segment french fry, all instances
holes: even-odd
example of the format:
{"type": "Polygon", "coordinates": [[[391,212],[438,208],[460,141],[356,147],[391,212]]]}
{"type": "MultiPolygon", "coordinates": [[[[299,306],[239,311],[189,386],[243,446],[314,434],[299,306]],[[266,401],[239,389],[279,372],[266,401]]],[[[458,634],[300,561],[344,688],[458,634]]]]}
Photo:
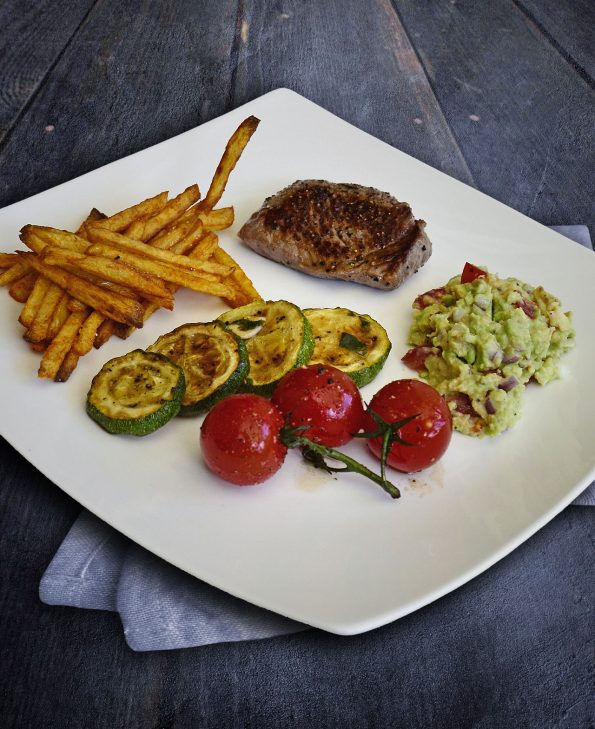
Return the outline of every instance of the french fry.
{"type": "MultiPolygon", "coordinates": [[[[197,243],[193,240],[194,234],[192,234],[182,241],[172,247],[172,252],[183,253],[190,247],[189,256],[193,258],[207,260],[218,246],[218,240],[217,235],[210,231],[205,234],[197,228],[196,233],[200,233],[200,238],[197,243]]],[[[121,338],[125,339],[133,333],[135,328],[116,325],[114,328],[114,333],[121,338]]],[[[160,307],[151,302],[146,302],[144,309],[144,322],[160,307]]],[[[170,289],[175,293],[176,287],[170,283],[170,289]]]]}
{"type": "Polygon", "coordinates": [[[251,137],[258,125],[260,120],[253,116],[250,116],[241,123],[227,143],[226,147],[215,173],[206,196],[197,206],[202,212],[211,211],[219,201],[226,187],[229,177],[251,137]]]}
{"type": "Polygon", "coordinates": [[[71,312],[83,311],[87,309],[86,305],[74,297],[70,296],[67,303],[68,310],[71,312]]]}
{"type": "MultiPolygon", "coordinates": [[[[103,291],[116,293],[124,297],[139,301],[143,298],[138,292],[126,286],[99,278],[93,275],[83,271],[71,271],[65,266],[59,268],[65,272],[72,273],[78,277],[95,285],[100,287],[103,291]]],[[[72,310],[77,310],[86,304],[73,302],[72,310]]],[[[45,263],[44,257],[40,257],[40,260],[45,263]]]]}
{"type": "MultiPolygon", "coordinates": [[[[263,299],[256,290],[251,281],[242,269],[228,253],[219,246],[213,253],[213,258],[220,263],[234,267],[230,277],[234,284],[237,290],[234,296],[228,299],[224,299],[229,306],[235,307],[250,303],[259,300],[263,299]]],[[[228,278],[225,283],[230,283],[228,278]]]]}
{"type": "Polygon", "coordinates": [[[234,223],[234,211],[233,207],[220,208],[209,212],[201,212],[196,205],[187,210],[174,224],[147,242],[152,246],[171,250],[177,252],[184,252],[204,234],[204,229],[211,230],[223,230],[234,223]]]}
{"type": "Polygon", "coordinates": [[[74,349],[70,349],[65,356],[55,377],[54,376],[54,381],[59,382],[66,382],[76,367],[78,363],[80,356],[74,349]]]}
{"type": "Polygon", "coordinates": [[[173,298],[170,291],[160,279],[137,269],[121,261],[110,258],[80,254],[57,248],[48,248],[42,253],[41,260],[50,265],[55,265],[77,274],[88,274],[101,281],[113,282],[140,294],[145,298],[156,300],[163,308],[173,309],[173,298]]]}
{"type": "Polygon", "coordinates": [[[63,361],[70,349],[79,329],[87,315],[87,309],[70,313],[60,330],[56,336],[45,351],[41,361],[38,373],[38,377],[52,379],[56,378],[63,361]]]}
{"type": "Polygon", "coordinates": [[[9,294],[12,298],[20,303],[25,303],[32,291],[37,279],[37,274],[34,272],[29,272],[11,284],[8,290],[9,294]]]}
{"type": "Polygon", "coordinates": [[[70,296],[64,291],[62,297],[56,306],[52,318],[52,320],[48,329],[47,338],[51,341],[57,334],[68,317],[70,312],[68,306],[70,296]]]}
{"type": "Polygon", "coordinates": [[[129,298],[140,302],[144,298],[139,293],[125,286],[113,282],[101,280],[87,273],[81,272],[74,274],[85,280],[97,285],[106,292],[112,292],[120,295],[126,298],[129,298]]]}
{"type": "Polygon", "coordinates": [[[107,319],[98,327],[95,339],[93,343],[94,348],[98,349],[109,340],[114,333],[117,326],[116,322],[110,319],[107,319]]]}
{"type": "MultiPolygon", "coordinates": [[[[195,272],[216,274],[222,276],[228,275],[230,271],[228,267],[214,263],[197,259],[191,259],[187,256],[177,254],[165,249],[155,248],[146,244],[116,233],[90,228],[89,233],[91,241],[95,244],[86,250],[91,255],[102,255],[99,250],[105,250],[105,244],[114,251],[133,255],[137,259],[148,259],[171,266],[195,272]]],[[[137,265],[128,257],[124,259],[123,254],[121,260],[127,260],[132,266],[137,265]]],[[[167,280],[164,275],[160,277],[167,280]]],[[[160,276],[157,272],[155,275],[160,276]]]]}
{"type": "MultiPolygon", "coordinates": [[[[165,262],[147,258],[143,258],[137,255],[128,253],[122,250],[99,244],[89,249],[101,255],[117,258],[148,273],[158,276],[165,281],[197,291],[223,297],[230,293],[230,287],[226,284],[221,282],[215,274],[198,270],[185,269],[165,262]]],[[[224,271],[223,275],[232,271],[229,267],[218,264],[203,263],[202,266],[217,266],[224,271]]]]}
{"type": "MultiPolygon", "coordinates": [[[[249,293],[246,293],[238,283],[228,278],[225,282],[231,290],[225,302],[241,302],[236,304],[232,303],[228,305],[237,306],[260,299],[250,281],[246,287],[249,293]]],[[[218,247],[218,239],[215,233],[208,231],[194,249],[190,251],[189,256],[193,258],[204,259],[208,258],[218,247]]],[[[126,327],[114,325],[114,333],[124,340],[134,332],[134,327],[126,327]]],[[[143,318],[145,322],[159,307],[153,303],[147,302],[145,305],[143,318]]],[[[234,260],[229,256],[229,260],[234,260]]]]}
{"type": "Polygon", "coordinates": [[[233,224],[235,216],[234,209],[233,207],[224,207],[203,212],[200,214],[200,218],[205,228],[213,231],[222,230],[228,228],[233,224]]]}
{"type": "Polygon", "coordinates": [[[16,263],[18,263],[18,254],[14,253],[10,253],[0,252],[0,271],[11,267],[16,263]]]}
{"type": "Polygon", "coordinates": [[[107,320],[98,311],[93,311],[88,316],[80,328],[73,344],[73,351],[80,356],[87,354],[93,347],[99,327],[106,321],[113,321],[107,320]]]}
{"type": "MultiPolygon", "coordinates": [[[[198,185],[194,184],[188,188],[171,200],[156,214],[144,221],[137,221],[133,223],[125,229],[126,235],[137,240],[146,241],[153,237],[169,224],[178,219],[184,211],[199,200],[200,196],[198,185]]],[[[87,227],[106,227],[103,221],[92,226],[87,227]]]]}
{"type": "Polygon", "coordinates": [[[105,220],[107,216],[95,208],[92,208],[88,215],[78,228],[76,234],[82,237],[86,237],[86,224],[96,222],[100,220],[105,220]]]}
{"type": "Polygon", "coordinates": [[[155,236],[147,241],[147,244],[157,248],[166,249],[170,249],[181,240],[197,231],[202,234],[203,228],[203,224],[198,215],[196,215],[185,220],[178,219],[173,225],[167,227],[155,236]]]}
{"type": "Polygon", "coordinates": [[[45,264],[32,254],[20,253],[21,257],[29,261],[31,266],[44,276],[64,289],[75,298],[91,307],[96,309],[106,316],[126,324],[131,324],[135,326],[142,326],[142,307],[139,302],[131,298],[125,297],[115,292],[105,290],[89,281],[55,267],[45,264]]]}
{"type": "Polygon", "coordinates": [[[38,309],[50,284],[49,280],[42,276],[38,276],[33,288],[22,310],[18,320],[27,330],[32,325],[38,309]]]}
{"type": "Polygon", "coordinates": [[[23,337],[30,342],[38,342],[43,341],[48,338],[48,332],[56,307],[63,296],[64,292],[60,286],[52,282],[48,287],[33,320],[23,337]]]}
{"type": "Polygon", "coordinates": [[[46,226],[28,225],[23,227],[20,237],[31,252],[0,253],[0,285],[9,286],[9,294],[23,305],[19,320],[26,330],[24,336],[35,351],[43,352],[37,376],[65,382],[76,368],[80,357],[101,346],[114,334],[124,339],[160,308],[173,308],[173,297],[179,286],[216,296],[235,306],[260,298],[251,282],[232,257],[219,247],[216,231],[230,227],[234,221],[234,207],[215,208],[224,191],[230,175],[260,121],[252,116],[241,124],[228,141],[205,199],[201,201],[198,185],[192,185],[172,199],[164,192],[108,217],[94,207],[74,233],[46,226]]]}
{"type": "Polygon", "coordinates": [[[22,277],[29,271],[29,265],[25,262],[20,260],[16,263],[15,263],[0,274],[0,286],[8,286],[22,277]]]}
{"type": "Polygon", "coordinates": [[[187,253],[188,257],[194,260],[209,259],[218,246],[218,237],[214,232],[208,231],[198,243],[187,253]]]}
{"type": "MultiPolygon", "coordinates": [[[[168,196],[168,192],[162,192],[155,196],[132,206],[102,220],[98,221],[94,224],[113,231],[120,232],[127,228],[140,218],[155,215],[164,208],[167,203],[168,196]]],[[[87,221],[84,226],[87,227],[87,221]]]]}
{"type": "MultiPolygon", "coordinates": [[[[136,331],[137,328],[117,323],[114,329],[114,335],[120,339],[124,340],[128,338],[130,335],[136,331]]],[[[158,305],[155,305],[156,309],[159,309],[158,305]]]]}
{"type": "Polygon", "coordinates": [[[80,253],[84,253],[89,244],[85,238],[73,233],[49,227],[43,226],[25,225],[21,231],[20,238],[30,249],[39,254],[48,246],[54,246],[80,253]]]}
{"type": "MultiPolygon", "coordinates": [[[[122,339],[127,339],[135,331],[135,327],[125,327],[118,325],[114,328],[114,334],[122,339]]],[[[146,302],[144,309],[143,318],[145,322],[149,319],[152,314],[156,312],[159,308],[157,305],[151,302],[146,302]]]]}
{"type": "MultiPolygon", "coordinates": [[[[100,329],[93,346],[98,349],[110,338],[114,335],[123,340],[127,339],[132,334],[136,331],[136,327],[115,322],[112,320],[106,320],[100,329]]],[[[157,304],[150,302],[146,302],[145,307],[151,307],[151,314],[160,308],[157,304]]],[[[143,318],[146,322],[148,316],[143,318]]]]}
{"type": "MultiPolygon", "coordinates": [[[[205,239],[206,237],[211,235],[210,230],[205,233],[204,228],[200,227],[194,229],[191,233],[171,247],[169,250],[173,253],[180,255],[188,255],[188,252],[195,249],[199,243],[205,239]]],[[[210,257],[208,255],[201,256],[205,261],[210,257]]],[[[195,258],[200,259],[200,255],[195,258]]]]}
{"type": "Polygon", "coordinates": [[[20,238],[25,245],[31,250],[36,253],[41,253],[48,244],[48,243],[40,238],[33,230],[29,229],[29,226],[25,226],[21,231],[20,238]]]}

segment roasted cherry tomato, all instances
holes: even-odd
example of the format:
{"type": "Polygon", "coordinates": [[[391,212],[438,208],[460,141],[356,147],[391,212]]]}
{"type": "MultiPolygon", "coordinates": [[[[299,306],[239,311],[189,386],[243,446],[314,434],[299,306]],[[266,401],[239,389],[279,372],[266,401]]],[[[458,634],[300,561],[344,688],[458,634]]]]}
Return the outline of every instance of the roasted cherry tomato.
{"type": "MultiPolygon", "coordinates": [[[[402,472],[415,472],[431,466],[444,454],[450,442],[452,433],[452,419],[447,403],[435,389],[422,381],[410,379],[405,379],[392,382],[385,386],[373,397],[368,409],[389,424],[397,423],[413,416],[417,416],[397,430],[397,436],[408,445],[394,441],[388,453],[387,464],[402,472]]],[[[377,457],[381,456],[382,436],[367,439],[368,447],[377,457]]],[[[368,411],[364,425],[365,433],[375,433],[379,427],[368,411]]]]}
{"type": "Polygon", "coordinates": [[[291,426],[309,426],[302,434],[314,442],[330,447],[346,444],[361,428],[364,416],[363,404],[358,388],[348,375],[331,366],[314,364],[292,370],[278,384],[272,396],[272,401],[284,415],[291,426]]]}
{"type": "Polygon", "coordinates": [[[477,278],[486,277],[487,273],[486,271],[468,262],[466,262],[461,275],[461,283],[464,284],[469,283],[477,279],[477,278]]]}
{"type": "Polygon", "coordinates": [[[267,479],[279,470],[286,456],[287,448],[281,441],[279,435],[285,420],[279,410],[265,398],[250,394],[235,394],[218,402],[207,415],[201,428],[201,446],[204,459],[209,469],[222,479],[241,486],[259,483],[267,479]]]}

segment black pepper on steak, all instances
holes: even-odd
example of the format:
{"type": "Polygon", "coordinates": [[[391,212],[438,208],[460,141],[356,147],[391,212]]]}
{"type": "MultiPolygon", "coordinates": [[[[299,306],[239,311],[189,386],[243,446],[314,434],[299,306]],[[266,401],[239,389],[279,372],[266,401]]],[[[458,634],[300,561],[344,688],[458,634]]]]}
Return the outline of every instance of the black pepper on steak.
{"type": "Polygon", "coordinates": [[[239,236],[248,246],[260,254],[290,267],[318,277],[347,280],[386,290],[394,289],[423,265],[431,255],[431,243],[425,232],[425,221],[415,219],[408,204],[397,200],[388,193],[372,188],[349,183],[333,183],[321,180],[304,180],[296,182],[265,200],[262,206],[241,228],[239,236]]]}

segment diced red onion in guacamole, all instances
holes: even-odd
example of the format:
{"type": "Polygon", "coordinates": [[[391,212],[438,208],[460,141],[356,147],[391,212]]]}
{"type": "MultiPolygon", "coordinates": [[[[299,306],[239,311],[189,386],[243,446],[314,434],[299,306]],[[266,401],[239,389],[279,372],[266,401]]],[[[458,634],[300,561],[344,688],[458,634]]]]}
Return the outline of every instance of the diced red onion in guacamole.
{"type": "Polygon", "coordinates": [[[535,319],[536,315],[536,307],[534,303],[530,301],[524,299],[521,301],[516,303],[514,307],[521,308],[526,315],[531,319],[535,319]]]}
{"type": "Polygon", "coordinates": [[[501,360],[503,353],[502,349],[496,344],[493,344],[487,351],[488,358],[493,362],[501,362],[501,360]]]}
{"type": "Polygon", "coordinates": [[[459,413],[465,415],[477,415],[473,408],[471,400],[469,396],[465,393],[458,392],[454,393],[448,397],[448,401],[454,401],[455,405],[455,410],[459,413]]]}
{"type": "Polygon", "coordinates": [[[499,388],[507,392],[508,392],[518,385],[519,383],[516,377],[510,376],[504,380],[499,384],[499,388]]]}

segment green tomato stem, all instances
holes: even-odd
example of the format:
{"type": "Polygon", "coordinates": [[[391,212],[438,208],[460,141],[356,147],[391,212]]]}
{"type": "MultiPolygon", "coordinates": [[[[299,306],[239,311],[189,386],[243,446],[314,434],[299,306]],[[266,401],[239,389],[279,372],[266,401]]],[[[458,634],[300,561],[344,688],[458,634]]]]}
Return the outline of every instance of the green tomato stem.
{"type": "Polygon", "coordinates": [[[302,448],[304,458],[314,466],[330,473],[337,472],[354,472],[372,481],[383,488],[393,499],[399,498],[401,494],[398,488],[385,478],[384,472],[379,475],[349,456],[333,448],[318,444],[299,434],[299,431],[305,430],[309,426],[302,426],[296,428],[284,427],[280,434],[281,441],[289,448],[302,448]],[[326,463],[325,458],[330,458],[344,464],[346,468],[333,468],[326,463]]]}

